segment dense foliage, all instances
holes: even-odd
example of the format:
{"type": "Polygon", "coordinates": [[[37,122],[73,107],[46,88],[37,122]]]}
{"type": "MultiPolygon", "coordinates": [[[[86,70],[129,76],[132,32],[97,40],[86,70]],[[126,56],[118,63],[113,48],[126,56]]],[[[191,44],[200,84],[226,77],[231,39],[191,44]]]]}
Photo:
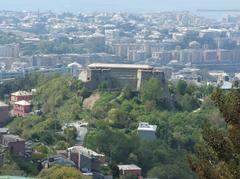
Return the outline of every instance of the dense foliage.
{"type": "MultiPolygon", "coordinates": [[[[202,110],[193,111],[201,106],[198,97],[203,97],[212,92],[207,90],[208,86],[198,87],[192,84],[188,84],[184,81],[180,81],[176,84],[171,84],[167,92],[165,87],[154,78],[144,83],[139,95],[133,92],[127,88],[123,89],[121,93],[116,92],[112,93],[102,93],[100,101],[97,101],[92,111],[93,118],[91,128],[86,140],[86,145],[91,148],[100,152],[104,153],[107,157],[111,169],[114,176],[118,175],[116,168],[116,164],[126,164],[133,163],[139,165],[143,170],[143,176],[163,178],[195,178],[195,176],[190,170],[186,161],[187,152],[195,152],[195,145],[200,139],[201,127],[205,124],[208,119],[212,119],[212,114],[217,113],[214,108],[204,108],[202,105],[202,110]],[[146,141],[139,138],[136,130],[139,122],[146,122],[157,125],[157,140],[153,141],[146,141]],[[210,113],[205,113],[206,109],[210,113]]],[[[212,103],[204,103],[204,105],[212,106],[212,103]]]]}
{"type": "Polygon", "coordinates": [[[49,146],[53,145],[57,143],[63,144],[65,142],[67,143],[66,147],[67,146],[73,145],[75,141],[76,135],[76,130],[72,128],[72,131],[63,131],[66,133],[61,133],[61,127],[65,122],[77,120],[81,120],[81,93],[83,93],[83,87],[82,83],[74,78],[67,76],[53,76],[43,83],[41,79],[35,87],[37,87],[33,99],[33,111],[40,111],[40,115],[38,114],[31,115],[23,118],[15,118],[8,126],[12,132],[20,135],[27,139],[30,139],[36,141],[40,141],[49,146]]]}
{"type": "Polygon", "coordinates": [[[240,174],[239,166],[240,158],[240,146],[239,142],[240,136],[240,127],[239,123],[240,119],[240,89],[233,89],[232,91],[226,92],[219,90],[213,93],[212,98],[215,104],[219,109],[224,119],[227,126],[226,130],[221,130],[213,126],[205,128],[203,132],[203,141],[198,147],[196,155],[189,157],[189,159],[192,169],[196,172],[200,179],[218,179],[220,178],[235,179],[239,178],[240,174]]]}
{"type": "Polygon", "coordinates": [[[64,167],[56,166],[49,169],[42,170],[38,177],[38,178],[43,179],[90,179],[90,177],[84,176],[79,170],[69,167],[64,167]]]}
{"type": "Polygon", "coordinates": [[[0,99],[4,99],[6,94],[8,97],[11,93],[20,90],[24,90],[31,91],[31,89],[35,88],[39,86],[40,86],[45,83],[52,78],[54,78],[58,75],[45,75],[37,73],[29,75],[27,75],[23,78],[18,78],[14,80],[7,81],[2,84],[0,84],[0,99]]]}
{"type": "MultiPolygon", "coordinates": [[[[199,86],[183,81],[179,81],[176,83],[161,83],[157,79],[153,78],[145,82],[139,92],[133,92],[128,86],[120,91],[108,92],[101,88],[91,93],[100,95],[100,100],[95,101],[93,108],[87,109],[83,107],[83,100],[92,94],[84,87],[82,82],[74,78],[68,76],[50,75],[42,75],[36,74],[24,78],[5,83],[0,86],[0,94],[2,97],[14,91],[36,89],[33,99],[33,114],[23,118],[14,118],[12,122],[8,124],[11,132],[34,142],[34,149],[39,154],[32,156],[34,162],[49,155],[54,154],[56,150],[63,150],[75,144],[77,132],[75,127],[61,128],[67,123],[82,120],[89,122],[89,131],[85,141],[86,146],[98,152],[105,154],[109,165],[102,169],[103,173],[118,176],[116,165],[121,164],[129,164],[133,163],[139,165],[143,170],[143,175],[149,177],[168,178],[172,179],[177,178],[195,178],[195,174],[190,169],[186,160],[187,153],[191,152],[195,153],[195,144],[201,140],[201,129],[209,119],[215,126],[216,120],[219,116],[211,101],[206,97],[214,90],[209,86],[199,86]],[[137,129],[139,122],[148,122],[157,126],[157,139],[153,141],[146,141],[139,138],[137,133],[137,129]],[[203,103],[200,102],[205,99],[203,103]]],[[[25,166],[24,171],[30,175],[31,166],[25,166]]]]}

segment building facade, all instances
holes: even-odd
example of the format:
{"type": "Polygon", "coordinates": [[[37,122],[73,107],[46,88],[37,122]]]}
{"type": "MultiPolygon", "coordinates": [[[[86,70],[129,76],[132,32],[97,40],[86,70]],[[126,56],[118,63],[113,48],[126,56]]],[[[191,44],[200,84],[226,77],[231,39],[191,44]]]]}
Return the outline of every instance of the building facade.
{"type": "Polygon", "coordinates": [[[13,108],[12,112],[13,116],[19,117],[23,117],[27,115],[27,114],[31,112],[31,103],[28,102],[24,100],[20,101],[18,101],[14,103],[13,104],[13,108]]]}
{"type": "Polygon", "coordinates": [[[138,132],[138,136],[143,139],[148,140],[155,140],[156,138],[156,133],[157,127],[156,125],[152,125],[148,124],[150,123],[140,122],[137,130],[138,132]]]}
{"type": "Polygon", "coordinates": [[[109,89],[121,89],[127,86],[128,86],[133,90],[140,90],[141,84],[142,86],[143,81],[150,79],[151,77],[155,77],[159,79],[163,85],[164,83],[165,85],[165,79],[164,72],[161,71],[153,68],[152,66],[146,65],[123,64],[107,64],[95,63],[97,64],[92,64],[88,66],[86,71],[83,71],[82,76],[80,73],[80,79],[85,82],[86,82],[86,86],[90,89],[95,89],[104,84],[105,87],[109,89]]]}
{"type": "Polygon", "coordinates": [[[4,45],[0,46],[0,57],[11,57],[18,58],[19,56],[20,49],[19,44],[7,44],[9,45],[4,45]]]}
{"type": "Polygon", "coordinates": [[[8,134],[2,136],[2,145],[3,145],[8,148],[9,152],[12,153],[20,155],[24,155],[25,151],[25,140],[19,137],[19,136],[8,134]]]}
{"type": "Polygon", "coordinates": [[[0,101],[0,126],[6,123],[9,119],[9,106],[6,104],[0,101]]]}
{"type": "Polygon", "coordinates": [[[142,169],[139,167],[135,165],[131,164],[132,165],[118,165],[119,173],[120,176],[132,176],[130,175],[136,176],[140,178],[141,178],[142,174],[142,169]]]}
{"type": "Polygon", "coordinates": [[[104,159],[104,155],[96,153],[96,152],[81,146],[73,146],[75,147],[68,148],[68,159],[74,162],[77,168],[83,172],[84,173],[92,173],[96,172],[96,173],[100,172],[100,165],[101,163],[104,159]]]}

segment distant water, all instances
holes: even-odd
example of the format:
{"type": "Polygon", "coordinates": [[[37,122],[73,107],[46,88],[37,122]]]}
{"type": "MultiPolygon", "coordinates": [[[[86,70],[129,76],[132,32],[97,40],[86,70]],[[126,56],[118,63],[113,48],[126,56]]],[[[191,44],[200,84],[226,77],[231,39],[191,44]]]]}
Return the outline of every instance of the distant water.
{"type": "MultiPolygon", "coordinates": [[[[81,12],[106,11],[123,12],[152,12],[180,10],[188,10],[194,12],[198,9],[240,9],[240,0],[0,0],[0,9],[13,10],[30,10],[35,11],[39,10],[42,11],[46,11],[51,10],[57,12],[72,12],[76,13],[81,12]]],[[[208,16],[214,18],[218,18],[223,16],[227,13],[201,13],[201,15],[208,16]]]]}
{"type": "Polygon", "coordinates": [[[201,12],[193,11],[194,14],[208,18],[212,19],[221,20],[224,18],[225,18],[229,15],[235,16],[236,15],[240,15],[240,12],[201,12]]]}

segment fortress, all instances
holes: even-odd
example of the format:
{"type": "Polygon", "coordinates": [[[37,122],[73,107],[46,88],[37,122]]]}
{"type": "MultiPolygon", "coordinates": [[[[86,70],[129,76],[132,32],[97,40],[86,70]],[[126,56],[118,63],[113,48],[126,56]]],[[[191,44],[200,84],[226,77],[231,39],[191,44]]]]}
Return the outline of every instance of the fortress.
{"type": "Polygon", "coordinates": [[[143,81],[150,79],[152,77],[158,78],[161,82],[163,84],[165,83],[165,79],[164,72],[153,67],[148,65],[125,64],[109,64],[99,63],[95,63],[87,66],[87,69],[80,74],[80,79],[84,82],[86,83],[87,88],[91,89],[91,90],[95,89],[99,87],[99,85],[103,84],[109,89],[121,89],[126,86],[130,86],[132,90],[136,90],[136,91],[140,90],[141,84],[142,86],[143,81]]]}

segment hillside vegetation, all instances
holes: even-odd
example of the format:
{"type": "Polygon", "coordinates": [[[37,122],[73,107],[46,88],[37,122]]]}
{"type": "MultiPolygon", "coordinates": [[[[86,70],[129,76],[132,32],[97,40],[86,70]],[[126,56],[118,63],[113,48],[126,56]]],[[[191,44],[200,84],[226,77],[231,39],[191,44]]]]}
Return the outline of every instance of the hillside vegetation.
{"type": "Polygon", "coordinates": [[[203,86],[199,87],[193,84],[180,81],[176,83],[169,83],[167,90],[157,79],[153,78],[145,82],[139,92],[135,92],[126,87],[120,91],[110,92],[100,88],[93,92],[89,92],[81,81],[71,77],[54,75],[47,76],[38,74],[21,79],[22,85],[19,85],[17,80],[12,83],[6,83],[0,87],[0,96],[4,97],[4,94],[9,94],[13,91],[24,89],[27,90],[36,89],[33,100],[33,111],[42,111],[23,118],[14,118],[8,126],[12,132],[36,143],[35,150],[42,154],[32,158],[32,162],[36,163],[38,159],[46,156],[50,154],[54,154],[56,150],[65,149],[75,143],[76,133],[76,128],[68,128],[62,131],[62,126],[68,122],[83,120],[89,122],[89,132],[85,141],[86,146],[98,152],[105,154],[109,165],[102,168],[103,174],[113,174],[113,176],[119,176],[116,167],[119,164],[129,164],[134,163],[142,168],[144,176],[150,177],[167,178],[172,179],[179,178],[187,179],[196,177],[187,164],[187,153],[195,153],[195,146],[201,139],[202,127],[209,123],[216,125],[214,126],[224,127],[223,123],[216,120],[220,118],[219,113],[212,102],[208,97],[214,89],[210,86],[203,86]],[[146,141],[139,138],[137,134],[137,129],[139,122],[146,122],[157,125],[157,139],[153,141],[146,141]],[[98,92],[99,98],[90,109],[83,108],[83,100],[87,98],[92,94],[98,92]],[[203,104],[200,99],[205,99],[203,104]]]}

